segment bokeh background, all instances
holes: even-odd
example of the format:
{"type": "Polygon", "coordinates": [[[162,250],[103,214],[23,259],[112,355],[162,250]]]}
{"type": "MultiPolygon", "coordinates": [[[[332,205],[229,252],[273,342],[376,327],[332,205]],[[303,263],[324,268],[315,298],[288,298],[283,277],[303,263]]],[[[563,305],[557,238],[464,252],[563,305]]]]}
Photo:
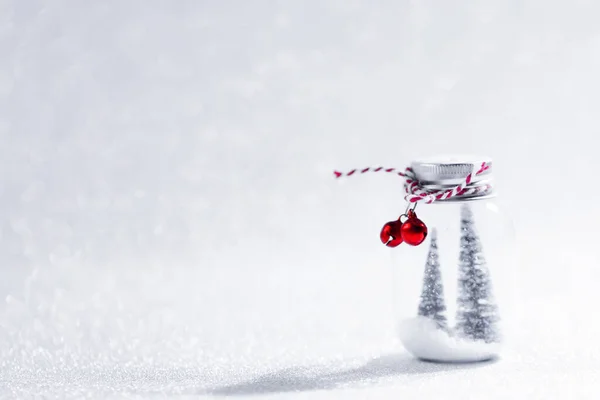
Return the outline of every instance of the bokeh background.
{"type": "Polygon", "coordinates": [[[531,398],[592,397],[600,368],[596,306],[598,302],[597,193],[600,62],[599,4],[584,0],[464,1],[160,1],[0,0],[0,395],[15,399],[36,395],[62,397],[115,397],[257,395],[339,398],[389,398],[390,394],[434,396],[450,386],[460,398],[505,398],[518,392],[531,398]],[[369,175],[343,181],[333,180],[332,170],[377,165],[403,167],[416,157],[450,153],[491,155],[500,194],[516,224],[522,289],[522,330],[507,361],[479,368],[455,368],[416,364],[404,355],[394,336],[389,249],[378,243],[379,228],[403,208],[401,181],[393,176],[369,175]]]}

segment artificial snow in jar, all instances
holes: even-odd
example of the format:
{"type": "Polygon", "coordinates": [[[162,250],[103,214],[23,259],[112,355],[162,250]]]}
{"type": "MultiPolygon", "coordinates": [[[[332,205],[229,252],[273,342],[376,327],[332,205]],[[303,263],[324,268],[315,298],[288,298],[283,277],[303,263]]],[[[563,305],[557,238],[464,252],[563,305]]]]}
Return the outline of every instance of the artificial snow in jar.
{"type": "Polygon", "coordinates": [[[392,245],[394,304],[398,336],[405,349],[419,359],[443,362],[467,362],[484,361],[498,357],[509,334],[513,313],[514,289],[514,234],[511,220],[499,205],[492,181],[492,161],[488,158],[447,158],[413,162],[406,171],[408,208],[405,216],[392,223],[392,233],[399,232],[386,240],[385,227],[382,231],[382,242],[401,241],[392,245]],[[414,221],[424,223],[427,232],[417,246],[402,239],[407,228],[415,234],[414,221]]]}

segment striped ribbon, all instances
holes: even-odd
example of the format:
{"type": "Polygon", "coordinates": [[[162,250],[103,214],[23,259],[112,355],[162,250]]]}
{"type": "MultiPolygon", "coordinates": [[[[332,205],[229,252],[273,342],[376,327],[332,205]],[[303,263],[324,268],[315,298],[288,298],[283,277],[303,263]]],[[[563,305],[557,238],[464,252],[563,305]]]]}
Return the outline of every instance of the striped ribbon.
{"type": "Polygon", "coordinates": [[[335,178],[348,177],[358,174],[362,174],[370,172],[383,172],[395,174],[404,178],[405,199],[411,203],[423,202],[429,204],[439,200],[446,200],[453,197],[464,196],[468,196],[476,194],[485,194],[491,192],[492,186],[489,182],[471,185],[473,177],[481,174],[490,168],[488,164],[484,162],[479,167],[474,166],[473,171],[467,175],[464,181],[454,187],[446,189],[425,189],[416,178],[414,173],[410,167],[407,168],[402,171],[396,168],[373,167],[369,167],[361,169],[355,169],[345,172],[334,171],[335,178]]]}

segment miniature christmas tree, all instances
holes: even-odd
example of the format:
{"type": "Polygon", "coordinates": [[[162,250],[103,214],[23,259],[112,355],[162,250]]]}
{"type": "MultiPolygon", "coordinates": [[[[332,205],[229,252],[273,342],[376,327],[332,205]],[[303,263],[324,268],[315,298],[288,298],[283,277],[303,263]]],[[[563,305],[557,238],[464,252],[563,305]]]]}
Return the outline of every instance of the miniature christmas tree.
{"type": "Polygon", "coordinates": [[[481,340],[487,343],[499,342],[499,335],[497,324],[499,320],[498,310],[493,297],[490,276],[482,250],[480,239],[475,230],[473,215],[469,206],[464,204],[461,211],[461,231],[458,298],[456,321],[456,330],[459,335],[474,340],[481,340]]]}
{"type": "Polygon", "coordinates": [[[431,242],[424,273],[423,285],[420,302],[418,309],[418,315],[430,318],[436,322],[439,328],[447,331],[446,306],[445,306],[442,280],[439,261],[437,243],[437,233],[435,229],[431,232],[431,242]]]}

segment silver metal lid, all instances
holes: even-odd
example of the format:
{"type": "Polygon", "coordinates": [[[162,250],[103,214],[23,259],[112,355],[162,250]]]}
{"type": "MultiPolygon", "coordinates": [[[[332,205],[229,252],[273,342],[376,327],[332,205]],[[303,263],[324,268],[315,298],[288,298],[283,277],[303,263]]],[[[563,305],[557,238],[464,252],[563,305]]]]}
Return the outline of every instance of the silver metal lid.
{"type": "MultiPolygon", "coordinates": [[[[460,156],[441,156],[433,158],[412,161],[411,167],[416,177],[425,188],[439,189],[457,185],[464,181],[468,174],[472,172],[474,168],[478,169],[484,161],[490,168],[478,175],[473,177],[470,186],[479,185],[492,182],[492,159],[488,157],[466,156],[460,156]]],[[[488,193],[485,197],[489,197],[492,193],[488,193]]],[[[477,195],[473,197],[481,197],[477,195]]]]}

